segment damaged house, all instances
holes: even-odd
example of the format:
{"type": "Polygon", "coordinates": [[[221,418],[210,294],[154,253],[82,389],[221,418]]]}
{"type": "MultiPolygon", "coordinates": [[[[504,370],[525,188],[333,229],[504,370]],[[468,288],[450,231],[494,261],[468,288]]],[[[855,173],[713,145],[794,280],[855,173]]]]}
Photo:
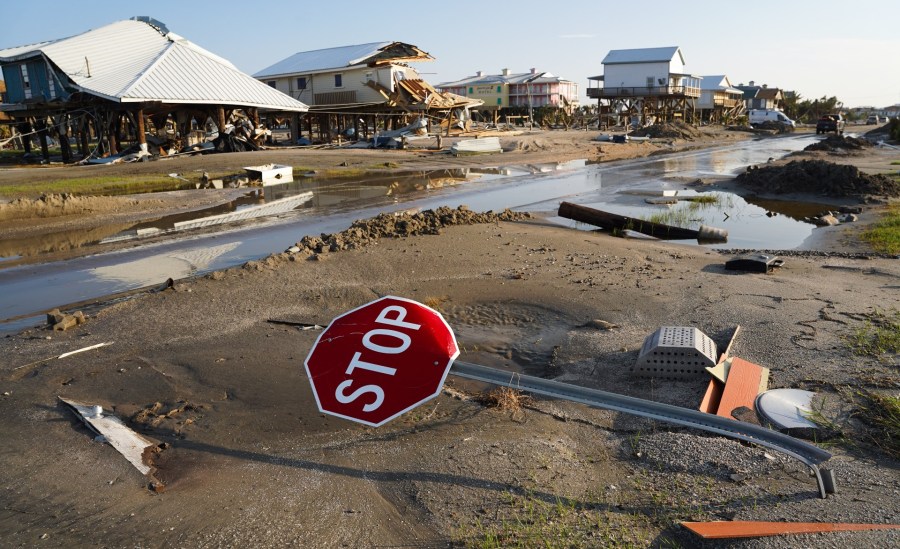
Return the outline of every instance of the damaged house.
{"type": "Polygon", "coordinates": [[[8,89],[0,109],[12,118],[28,153],[32,135],[38,136],[44,158],[49,160],[48,139],[56,137],[65,163],[76,157],[71,142],[73,137],[81,158],[115,156],[127,150],[138,156],[172,154],[203,142],[209,135],[217,135],[216,150],[244,150],[256,148],[265,134],[259,123],[260,112],[277,113],[301,113],[308,110],[305,104],[262,83],[242,72],[226,60],[169,31],[163,23],[145,16],[117,22],[70,37],[0,51],[0,64],[8,89]]]}
{"type": "Polygon", "coordinates": [[[742,90],[738,89],[732,85],[727,75],[704,75],[701,82],[701,95],[696,105],[699,118],[703,121],[716,124],[727,123],[745,112],[742,90]]]}
{"type": "MultiPolygon", "coordinates": [[[[469,108],[482,102],[452,94],[439,92],[421,78],[418,72],[407,63],[433,60],[432,56],[413,45],[386,41],[299,52],[257,72],[253,76],[273,88],[310,106],[306,129],[311,141],[329,142],[336,135],[369,137],[368,131],[395,130],[416,120],[425,120],[429,124],[437,122],[448,128],[451,124],[466,120],[469,108]]],[[[296,139],[302,134],[298,116],[293,116],[290,121],[292,138],[296,139]]]]}

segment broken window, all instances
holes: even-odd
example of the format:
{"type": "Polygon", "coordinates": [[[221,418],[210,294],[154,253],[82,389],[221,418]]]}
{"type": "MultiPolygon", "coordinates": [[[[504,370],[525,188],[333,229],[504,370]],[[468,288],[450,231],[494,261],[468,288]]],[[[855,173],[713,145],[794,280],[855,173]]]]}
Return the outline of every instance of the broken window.
{"type": "Polygon", "coordinates": [[[47,75],[48,87],[50,98],[56,98],[57,95],[54,76],[49,67],[46,67],[47,75]]]}
{"type": "Polygon", "coordinates": [[[29,77],[27,66],[23,63],[20,67],[21,71],[23,85],[24,95],[26,99],[30,99],[32,96],[29,77]]]}

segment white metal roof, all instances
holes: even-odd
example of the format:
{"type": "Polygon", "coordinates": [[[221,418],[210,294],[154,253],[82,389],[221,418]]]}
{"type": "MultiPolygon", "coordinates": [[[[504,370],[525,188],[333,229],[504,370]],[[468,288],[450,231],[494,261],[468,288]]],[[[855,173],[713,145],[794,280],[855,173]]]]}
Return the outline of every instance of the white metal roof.
{"type": "Polygon", "coordinates": [[[0,50],[0,62],[8,62],[42,55],[67,75],[74,85],[87,93],[120,102],[138,102],[155,101],[178,104],[220,104],[286,111],[307,111],[306,105],[239,71],[234,65],[179,36],[145,21],[124,20],[71,37],[29,46],[0,50]]]}
{"type": "Polygon", "coordinates": [[[742,90],[737,89],[732,86],[726,75],[707,75],[700,77],[702,78],[700,86],[701,90],[715,90],[726,91],[737,94],[743,94],[742,90]]]}
{"type": "Polygon", "coordinates": [[[359,64],[395,42],[387,41],[330,48],[297,53],[253,74],[256,79],[288,74],[305,73],[346,67],[359,64]]]}
{"type": "Polygon", "coordinates": [[[672,47],[664,47],[614,50],[610,50],[601,63],[605,65],[614,64],[668,62],[672,60],[676,54],[680,56],[681,63],[684,64],[684,59],[679,47],[674,46],[672,47]]]}

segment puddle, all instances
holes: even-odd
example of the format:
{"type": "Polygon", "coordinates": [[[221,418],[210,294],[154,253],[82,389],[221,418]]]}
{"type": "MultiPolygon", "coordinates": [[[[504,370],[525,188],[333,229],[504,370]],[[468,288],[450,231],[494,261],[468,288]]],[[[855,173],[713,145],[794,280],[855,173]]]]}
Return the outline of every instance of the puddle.
{"type": "MultiPolygon", "coordinates": [[[[675,196],[666,198],[678,200],[673,204],[649,204],[646,200],[656,200],[661,197],[654,198],[630,192],[622,192],[611,195],[605,200],[581,205],[612,213],[668,225],[696,229],[703,225],[723,229],[729,234],[726,242],[703,243],[705,247],[719,249],[742,248],[773,249],[791,249],[800,246],[818,227],[804,219],[833,208],[823,204],[757,199],[724,192],[699,192],[692,190],[678,190],[675,196]]],[[[591,226],[558,217],[554,219],[565,225],[588,230],[596,230],[591,226]]]]}
{"type": "MultiPolygon", "coordinates": [[[[402,172],[390,174],[363,174],[353,178],[333,178],[305,177],[286,184],[247,188],[247,195],[236,200],[213,207],[160,218],[145,222],[118,224],[83,230],[74,230],[45,234],[34,237],[0,240],[0,263],[32,259],[40,255],[66,252],[96,245],[158,236],[163,233],[287,213],[291,210],[334,213],[343,209],[354,210],[362,206],[395,202],[424,193],[446,189],[474,180],[487,181],[510,177],[552,173],[584,167],[584,160],[564,163],[495,168],[473,168],[402,172]],[[266,211],[263,206],[309,195],[309,200],[299,200],[293,208],[266,211]],[[249,213],[228,218],[227,214],[237,214],[241,212],[249,213]]],[[[186,183],[173,179],[173,185],[162,190],[192,190],[199,193],[206,192],[193,183],[186,183]]]]}

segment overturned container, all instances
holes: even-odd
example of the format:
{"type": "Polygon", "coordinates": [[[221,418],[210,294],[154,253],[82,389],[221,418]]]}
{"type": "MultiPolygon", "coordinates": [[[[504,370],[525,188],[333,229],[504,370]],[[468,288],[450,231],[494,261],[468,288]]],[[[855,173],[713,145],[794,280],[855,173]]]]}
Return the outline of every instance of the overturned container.
{"type": "Polygon", "coordinates": [[[715,342],[697,328],[667,326],[660,328],[645,339],[637,360],[631,370],[634,375],[645,377],[680,378],[695,378],[705,373],[705,368],[715,366],[717,362],[717,350],[715,342]]]}

